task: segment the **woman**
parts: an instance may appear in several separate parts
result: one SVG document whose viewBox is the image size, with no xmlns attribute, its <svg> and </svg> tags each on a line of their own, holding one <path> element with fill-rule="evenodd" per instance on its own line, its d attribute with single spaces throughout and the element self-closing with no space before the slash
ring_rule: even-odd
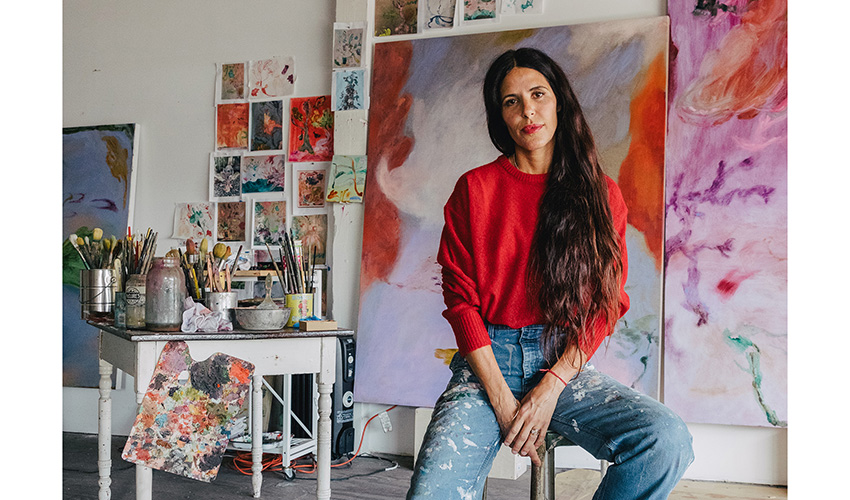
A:
<svg viewBox="0 0 850 500">
<path fill-rule="evenodd" d="M 467 172 L 459 180 L 444 210 L 445 222 L 437 260 L 442 266 L 446 318 L 454 330 L 459 350 L 451 362 L 452 378 L 436 405 L 417 460 L 408 498 L 477 499 L 501 443 L 540 465 L 536 451 L 548 430 L 557 431 L 598 458 L 612 462 L 594 499 L 665 499 L 693 459 L 690 434 L 680 418 L 661 404 L 621 384 L 586 364 L 629 306 L 629 298 L 624 289 L 627 273 L 625 237 L 627 210 L 617 185 L 600 170 L 594 140 L 562 68 L 544 53 L 524 47 L 504 53 L 493 62 L 484 80 L 484 96 L 490 138 L 502 155 L 493 162 Z"/>
</svg>

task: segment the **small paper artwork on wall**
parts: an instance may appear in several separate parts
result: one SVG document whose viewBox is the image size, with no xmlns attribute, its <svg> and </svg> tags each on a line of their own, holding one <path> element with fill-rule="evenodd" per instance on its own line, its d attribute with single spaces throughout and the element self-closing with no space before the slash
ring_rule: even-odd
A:
<svg viewBox="0 0 850 500">
<path fill-rule="evenodd" d="M 246 95 L 245 91 L 246 81 L 245 63 L 242 62 L 238 63 L 228 63 L 219 65 L 219 77 L 218 84 L 219 90 L 218 94 L 219 100 L 230 100 L 245 99 Z"/>
<path fill-rule="evenodd" d="M 190 238 L 199 241 L 205 238 L 212 239 L 214 235 L 213 232 L 215 228 L 214 221 L 214 203 L 210 202 L 196 202 L 192 203 L 177 203 L 175 206 L 172 239 L 186 239 Z"/>
<path fill-rule="evenodd" d="M 210 201 L 231 201 L 238 200 L 241 195 L 241 182 L 240 178 L 241 168 L 241 155 L 228 155 L 212 154 L 210 161 Z"/>
<path fill-rule="evenodd" d="M 216 105 L 216 145 L 217 149 L 246 149 L 248 145 L 249 103 L 226 103 Z"/>
<path fill-rule="evenodd" d="M 394 35 L 413 34 L 417 32 L 418 16 L 418 0 L 375 0 L 375 36 L 385 36 Z"/>
<path fill-rule="evenodd" d="M 64 128 L 62 139 L 62 235 L 53 235 L 62 239 L 62 386 L 98 388 L 99 379 L 98 364 L 98 330 L 81 319 L 80 294 L 80 270 L 86 267 L 68 239 L 70 234 L 91 236 L 94 228 L 101 228 L 105 237 L 114 236 L 119 238 L 126 234 L 128 225 L 132 224 L 136 168 L 135 161 L 139 135 L 137 124 L 117 124 Z"/>
<path fill-rule="evenodd" d="M 326 201 L 340 203 L 362 203 L 365 189 L 367 166 L 367 157 L 363 155 L 352 156 L 346 155 L 338 155 L 333 157 L 328 181 Z"/>
<path fill-rule="evenodd" d="M 249 61 L 249 99 L 263 99 L 287 96 L 293 94 L 296 78 L 294 57 L 275 57 L 268 59 Z"/>
<path fill-rule="evenodd" d="M 497 4 L 496 0 L 463 0 L 463 21 L 467 22 L 474 21 L 493 20 L 497 18 Z"/>
<path fill-rule="evenodd" d="M 315 251 L 315 260 L 316 264 L 324 264 L 326 260 L 327 226 L 327 214 L 312 215 L 294 216 L 292 223 L 292 235 L 294 239 L 302 241 L 302 247 L 307 255 L 312 259 Z"/>
<path fill-rule="evenodd" d="M 290 99 L 290 121 L 289 150 L 288 161 L 295 162 L 330 161 L 333 157 L 333 115 L 330 96 L 317 96 L 315 97 L 294 98 Z"/>
<path fill-rule="evenodd" d="M 216 239 L 219 241 L 246 241 L 246 202 L 235 201 L 237 202 L 221 202 L 217 203 L 217 232 Z"/>
<path fill-rule="evenodd" d="M 361 66 L 365 27 L 365 23 L 334 23 L 333 46 L 333 68 L 356 67 Z"/>
<path fill-rule="evenodd" d="M 286 234 L 286 201 L 263 201 L 253 200 L 252 243 L 253 246 L 263 247 L 267 244 L 271 246 L 280 246 L 284 240 L 284 234 Z"/>
<path fill-rule="evenodd" d="M 366 100 L 367 92 L 365 91 L 366 77 L 366 72 L 362 69 L 355 70 L 337 70 L 333 72 L 332 89 L 333 103 L 332 107 L 333 111 L 344 111 L 360 109 L 366 109 Z"/>
<path fill-rule="evenodd" d="M 251 151 L 272 150 L 281 150 L 283 146 L 283 103 L 279 100 L 272 100 L 274 101 L 251 102 Z"/>
<path fill-rule="evenodd" d="M 502 0 L 502 6 L 500 12 L 502 15 L 523 14 L 539 14 L 543 13 L 543 0 Z"/>
<path fill-rule="evenodd" d="M 302 209 L 321 208 L 325 207 L 325 199 L 327 168 L 317 168 L 317 164 L 311 164 L 306 168 L 298 168 L 294 169 L 294 176 L 297 187 L 296 200 L 295 206 Z"/>
<path fill-rule="evenodd" d="M 424 12 L 424 25 L 425 29 L 433 29 L 450 28 L 454 26 L 456 3 L 457 0 L 422 0 Z"/>
<path fill-rule="evenodd" d="M 241 180 L 241 189 L 243 194 L 283 192 L 285 187 L 285 167 L 283 155 L 250 155 L 246 154 L 242 159 Z"/>
</svg>

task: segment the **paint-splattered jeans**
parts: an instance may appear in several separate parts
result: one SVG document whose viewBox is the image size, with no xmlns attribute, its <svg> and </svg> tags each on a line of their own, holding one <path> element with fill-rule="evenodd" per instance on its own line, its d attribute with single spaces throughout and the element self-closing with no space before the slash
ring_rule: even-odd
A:
<svg viewBox="0 0 850 500">
<path fill-rule="evenodd" d="M 692 439 L 683 421 L 664 405 L 618 382 L 588 365 L 562 392 L 549 427 L 583 448 L 597 458 L 612 462 L 593 500 L 666 499 L 693 460 Z M 456 354 L 450 365 L 453 375 L 445 391 L 437 402 L 416 462 L 407 499 L 474 500 L 480 498 L 484 482 L 501 443 L 500 429 L 485 390 L 463 357 Z M 496 359 L 504 377 L 515 396 L 520 400 L 539 382 L 544 362 L 539 346 L 540 325 L 514 329 L 505 326 L 487 325 Z"/>
</svg>

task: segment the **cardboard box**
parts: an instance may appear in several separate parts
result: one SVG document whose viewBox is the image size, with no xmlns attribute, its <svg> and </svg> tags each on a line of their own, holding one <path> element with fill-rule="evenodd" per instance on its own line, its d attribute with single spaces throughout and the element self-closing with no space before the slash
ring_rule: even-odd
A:
<svg viewBox="0 0 850 500">
<path fill-rule="evenodd" d="M 336 320 L 301 320 L 299 323 L 299 331 L 320 331 L 335 330 L 338 328 Z"/>
</svg>

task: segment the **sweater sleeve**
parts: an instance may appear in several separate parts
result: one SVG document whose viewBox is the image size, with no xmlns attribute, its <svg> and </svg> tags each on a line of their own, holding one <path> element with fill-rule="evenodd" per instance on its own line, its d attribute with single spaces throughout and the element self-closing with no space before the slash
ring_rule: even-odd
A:
<svg viewBox="0 0 850 500">
<path fill-rule="evenodd" d="M 626 231 L 628 210 L 619 187 L 612 179 L 607 178 L 609 203 L 615 231 L 617 232 L 620 246 L 623 271 L 620 285 L 619 312 L 618 318 L 622 317 L 628 310 L 630 306 L 630 299 L 625 289 L 628 273 L 628 256 L 626 240 Z M 598 318 L 594 326 L 594 333 L 590 340 L 590 344 L 582 347 L 589 360 L 607 336 L 614 332 L 607 330 L 605 322 L 602 318 Z"/>
<path fill-rule="evenodd" d="M 466 179 L 462 176 L 444 208 L 445 223 L 442 233 L 437 259 L 442 268 L 442 287 L 444 299 L 447 309 L 442 313 L 450 324 L 455 335 L 460 355 L 464 356 L 474 350 L 490 344 L 490 339 L 480 312 L 480 302 L 478 288 L 475 279 L 475 263 L 472 245 L 473 238 L 470 228 L 470 216 L 469 191 Z"/>
</svg>

